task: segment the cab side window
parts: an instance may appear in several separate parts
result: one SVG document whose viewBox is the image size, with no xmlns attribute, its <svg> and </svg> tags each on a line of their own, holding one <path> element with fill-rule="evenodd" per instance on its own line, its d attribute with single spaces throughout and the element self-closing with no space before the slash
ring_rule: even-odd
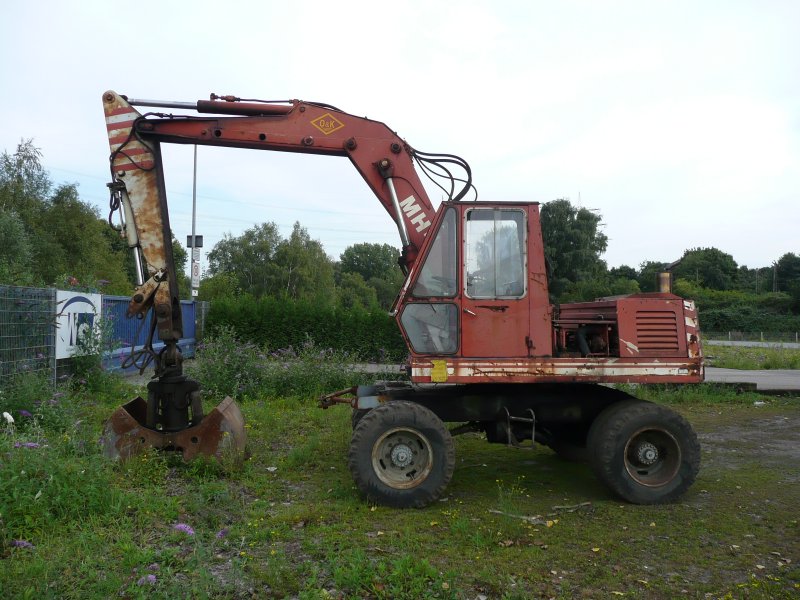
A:
<svg viewBox="0 0 800 600">
<path fill-rule="evenodd" d="M 526 231 L 524 211 L 513 209 L 473 209 L 466 213 L 465 244 L 465 293 L 472 298 L 520 298 L 526 294 Z"/>
</svg>

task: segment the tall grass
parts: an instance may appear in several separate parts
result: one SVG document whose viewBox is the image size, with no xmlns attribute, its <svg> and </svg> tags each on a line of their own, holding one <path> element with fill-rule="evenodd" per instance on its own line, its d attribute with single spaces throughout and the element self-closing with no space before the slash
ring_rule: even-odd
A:
<svg viewBox="0 0 800 600">
<path fill-rule="evenodd" d="M 239 399 L 271 397 L 283 397 L 314 396 L 369 382 L 375 379 L 397 379 L 399 374 L 388 370 L 377 374 L 369 374 L 360 369 L 358 358 L 353 354 L 343 351 L 321 347 L 308 338 L 299 346 L 271 350 L 240 339 L 231 327 L 221 327 L 198 347 L 197 356 L 187 367 L 187 372 L 200 382 L 207 396 L 216 400 L 229 396 Z"/>
<path fill-rule="evenodd" d="M 672 598 L 678 585 L 688 597 L 791 598 L 800 590 L 800 573 L 792 559 L 798 532 L 793 489 L 782 455 L 771 458 L 772 447 L 751 456 L 737 439 L 724 443 L 725 461 L 737 457 L 736 468 L 711 460 L 684 501 L 668 506 L 623 506 L 595 482 L 585 465 L 563 463 L 542 447 L 521 454 L 470 435 L 456 438 L 460 460 L 446 498 L 424 509 L 407 511 L 367 505 L 355 490 L 345 459 L 351 424 L 346 410 L 321 411 L 308 402 L 288 399 L 244 403 L 251 457 L 235 470 L 211 461 L 183 462 L 164 453 L 149 451 L 120 464 L 103 458 L 98 441 L 103 421 L 115 406 L 138 390 L 91 375 L 85 382 L 70 380 L 53 389 L 31 379 L 1 390 L 0 412 L 28 410 L 30 417 L 14 412 L 12 424 L 0 416 L 0 598 L 476 598 L 581 597 L 587 590 L 618 591 L 627 597 Z M 727 405 L 731 394 L 703 386 L 647 386 L 663 402 L 726 403 L 727 422 L 751 428 L 761 408 Z M 307 370 L 326 371 L 320 349 L 311 345 L 272 357 L 256 355 L 250 365 L 309 364 L 295 369 L 296 383 L 280 383 L 284 388 L 308 390 L 335 383 Z M 714 425 L 723 411 L 716 406 L 698 406 L 695 415 Z M 656 569 L 630 558 L 651 553 L 670 569 Z M 519 516 L 538 516 L 548 520 L 544 526 L 523 522 Z M 789 405 L 781 414 L 795 419 L 797 410 Z M 211 357 L 223 362 L 224 346 Z M 787 426 L 781 440 L 794 440 Z M 229 350 L 240 350 L 238 343 L 230 340 Z M 265 394 L 253 386 L 253 399 Z"/>
<path fill-rule="evenodd" d="M 0 410 L 11 417 L 0 420 L 0 547 L 25 546 L 30 540 L 45 535 L 57 523 L 80 522 L 98 515 L 109 516 L 118 514 L 126 496 L 112 485 L 113 475 L 99 449 L 99 422 L 88 415 L 94 405 L 86 401 L 84 385 L 70 380 L 54 388 L 46 375 L 27 374 L 15 378 L 0 391 Z"/>
<path fill-rule="evenodd" d="M 800 369 L 800 350 L 775 346 L 769 347 L 763 347 L 706 346 L 707 364 L 715 367 L 746 370 L 765 369 Z"/>
</svg>

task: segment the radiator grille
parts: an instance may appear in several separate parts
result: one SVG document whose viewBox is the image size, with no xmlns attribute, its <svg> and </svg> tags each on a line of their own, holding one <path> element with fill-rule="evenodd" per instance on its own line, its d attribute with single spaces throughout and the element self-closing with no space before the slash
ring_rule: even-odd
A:
<svg viewBox="0 0 800 600">
<path fill-rule="evenodd" d="M 636 311 L 636 327 L 638 342 L 639 352 L 676 352 L 680 350 L 676 313 L 669 311 Z"/>
</svg>

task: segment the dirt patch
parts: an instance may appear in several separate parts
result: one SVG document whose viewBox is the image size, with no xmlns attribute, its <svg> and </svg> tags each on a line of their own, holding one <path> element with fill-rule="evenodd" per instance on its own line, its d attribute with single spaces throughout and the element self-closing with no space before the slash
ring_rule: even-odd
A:
<svg viewBox="0 0 800 600">
<path fill-rule="evenodd" d="M 789 414 L 774 415 L 715 427 L 713 423 L 708 423 L 698 426 L 698 435 L 704 451 L 703 461 L 704 467 L 713 466 L 729 468 L 737 468 L 746 463 L 757 463 L 767 466 L 776 467 L 800 464 L 800 412 L 792 410 Z M 790 481 L 800 481 L 800 475 L 795 468 L 787 469 L 786 474 Z"/>
</svg>

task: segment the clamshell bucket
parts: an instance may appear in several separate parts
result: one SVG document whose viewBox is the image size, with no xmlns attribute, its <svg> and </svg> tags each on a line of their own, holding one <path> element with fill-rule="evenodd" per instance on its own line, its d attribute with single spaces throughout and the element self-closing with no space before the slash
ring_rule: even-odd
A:
<svg viewBox="0 0 800 600">
<path fill-rule="evenodd" d="M 199 423 L 177 431 L 163 431 L 147 427 L 147 403 L 142 397 L 137 397 L 115 411 L 105 425 L 103 437 L 104 453 L 109 458 L 124 460 L 151 448 L 182 453 L 184 459 L 189 460 L 198 456 L 204 456 L 217 458 L 230 457 L 236 460 L 244 458 L 246 442 L 246 433 L 243 416 L 237 404 L 230 397 L 226 397 L 221 403 L 201 419 Z"/>
</svg>

